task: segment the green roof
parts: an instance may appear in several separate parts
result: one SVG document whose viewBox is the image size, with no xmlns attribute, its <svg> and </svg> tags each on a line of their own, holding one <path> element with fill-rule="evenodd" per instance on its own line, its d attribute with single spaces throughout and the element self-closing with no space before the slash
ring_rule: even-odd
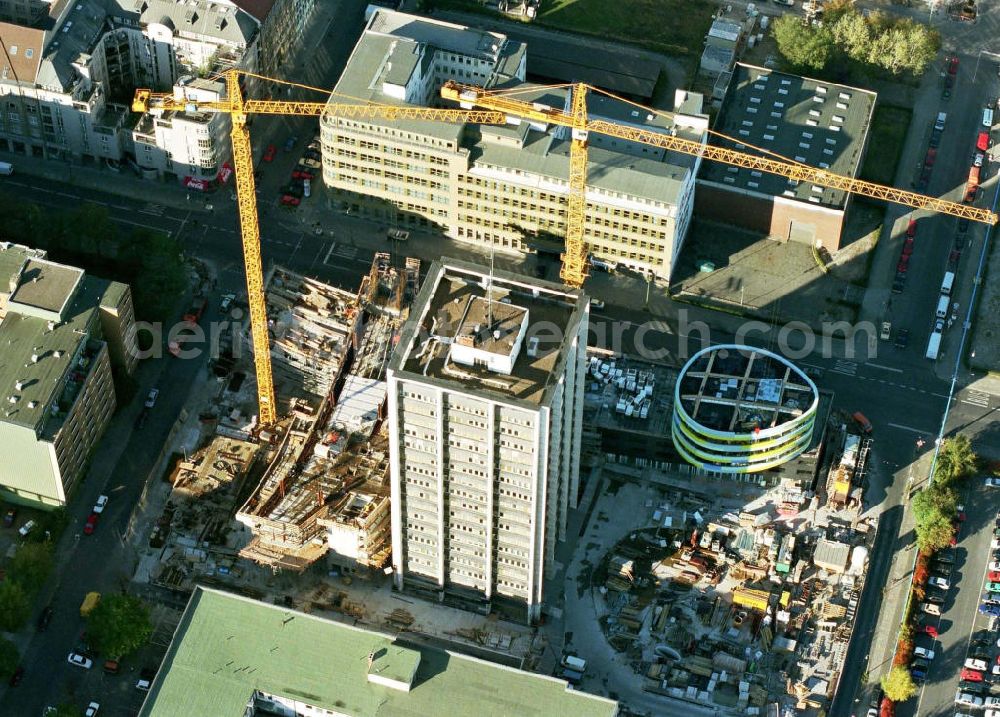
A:
<svg viewBox="0 0 1000 717">
<path fill-rule="evenodd" d="M 413 717 L 446 713 L 451 717 L 547 717 L 559 715 L 612 717 L 618 713 L 616 702 L 568 689 L 564 681 L 509 668 L 451 652 L 419 645 L 404 644 L 386 635 L 199 586 L 194 593 L 140 713 L 144 717 L 189 717 L 193 715 L 240 717 L 256 692 L 303 703 L 353 717 Z"/>
</svg>

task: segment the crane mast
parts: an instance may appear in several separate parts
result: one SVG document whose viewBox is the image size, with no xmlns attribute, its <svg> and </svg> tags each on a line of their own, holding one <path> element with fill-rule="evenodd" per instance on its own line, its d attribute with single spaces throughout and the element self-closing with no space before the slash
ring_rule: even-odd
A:
<svg viewBox="0 0 1000 717">
<path fill-rule="evenodd" d="M 476 86 L 464 85 L 449 80 L 441 89 L 442 98 L 458 102 L 464 107 L 478 107 L 501 111 L 513 117 L 568 127 L 574 132 L 570 150 L 570 168 L 566 242 L 561 278 L 569 284 L 580 287 L 585 277 L 587 249 L 584 236 L 585 226 L 586 137 L 593 132 L 750 169 L 904 205 L 990 224 L 997 224 L 997 215 L 988 210 L 857 179 L 796 162 L 759 156 L 643 128 L 621 125 L 604 120 L 592 120 L 587 116 L 585 98 L 588 86 L 582 83 L 572 85 L 573 100 L 571 112 L 523 101 Z"/>
</svg>

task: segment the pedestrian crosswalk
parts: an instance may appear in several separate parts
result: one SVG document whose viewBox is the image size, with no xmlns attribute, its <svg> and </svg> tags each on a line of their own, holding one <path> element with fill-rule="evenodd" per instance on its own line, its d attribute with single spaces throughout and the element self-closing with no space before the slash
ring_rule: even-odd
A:
<svg viewBox="0 0 1000 717">
<path fill-rule="evenodd" d="M 156 216 L 163 216 L 165 209 L 163 205 L 152 203 L 146 203 L 143 207 L 138 210 L 139 212 Z"/>
<path fill-rule="evenodd" d="M 991 401 L 991 395 L 987 392 L 971 389 L 962 396 L 961 401 L 965 403 L 978 406 L 984 408 L 989 408 Z"/>
<path fill-rule="evenodd" d="M 837 359 L 831 371 L 845 375 L 852 376 L 857 375 L 858 364 L 855 362 L 843 359 Z"/>
<path fill-rule="evenodd" d="M 345 246 L 335 242 L 331 245 L 324 258 L 323 263 L 327 265 L 333 265 L 346 259 L 354 259 L 358 253 L 358 248 L 351 246 Z"/>
</svg>

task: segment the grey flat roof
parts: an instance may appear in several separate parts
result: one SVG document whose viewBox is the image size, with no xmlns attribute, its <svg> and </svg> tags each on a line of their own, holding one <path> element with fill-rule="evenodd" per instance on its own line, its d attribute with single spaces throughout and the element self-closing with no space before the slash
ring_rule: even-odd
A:
<svg viewBox="0 0 1000 717">
<path fill-rule="evenodd" d="M 408 643 L 381 633 L 333 621 L 219 591 L 198 587 L 194 592 L 139 714 L 145 717 L 230 717 L 243 714 L 257 694 L 279 696 L 352 717 L 411 717 L 447 714 L 453 717 L 550 717 L 557 714 L 578 717 L 615 717 L 618 707 L 614 701 L 570 689 L 563 680 L 518 670 L 435 648 Z"/>
<path fill-rule="evenodd" d="M 499 271 L 493 273 L 493 298 L 497 303 L 506 298 L 514 306 L 528 311 L 528 324 L 523 345 L 510 375 L 500 374 L 475 366 L 457 366 L 449 361 L 449 346 L 444 344 L 458 334 L 470 297 L 485 297 L 489 268 L 443 258 L 434 264 L 425 278 L 390 365 L 403 378 L 413 380 L 432 379 L 461 391 L 495 395 L 539 405 L 544 403 L 550 386 L 559 373 L 566 348 L 572 340 L 585 307 L 583 294 L 560 285 Z M 527 348 L 530 338 L 537 335 L 540 339 L 536 356 L 529 356 Z M 424 343 L 432 335 L 445 341 L 431 341 L 424 351 Z"/>
<path fill-rule="evenodd" d="M 865 139 L 877 95 L 870 91 L 737 63 L 714 131 L 734 139 L 726 140 L 710 135 L 711 144 L 739 149 L 752 154 L 762 154 L 751 147 L 758 147 L 810 166 L 827 168 L 835 173 L 855 178 L 860 168 Z M 704 162 L 702 179 L 766 195 L 783 196 L 830 208 L 844 208 L 847 194 L 843 191 L 816 187 L 807 181 L 796 185 L 785 178 L 765 173 L 755 176 L 751 169 L 734 167 L 716 162 Z"/>
<path fill-rule="evenodd" d="M 369 21 L 369 26 L 355 47 L 329 102 L 370 102 L 393 105 L 405 104 L 381 92 L 383 79 L 404 83 L 417 60 L 415 41 L 457 52 L 482 46 L 486 37 L 495 42 L 500 35 L 380 9 Z M 554 128 L 546 132 L 533 130 L 523 150 L 482 141 L 476 131 L 465 131 L 466 125 L 432 121 L 383 121 L 365 119 L 365 124 L 390 126 L 463 146 L 471 152 L 472 159 L 499 166 L 519 169 L 563 180 L 568 176 L 568 133 Z M 619 150 L 611 149 L 618 141 L 594 135 L 589 149 L 588 185 L 667 202 L 675 200 L 694 158 L 670 151 L 663 160 L 645 157 L 623 147 Z M 673 120 L 662 115 L 645 115 L 635 107 L 593 92 L 588 95 L 588 109 L 593 116 L 666 131 L 673 129 Z M 559 108 L 565 107 L 567 90 L 523 83 L 518 85 L 517 98 L 526 101 L 538 101 Z M 500 58 L 509 57 L 513 66 L 525 51 L 524 44 L 506 39 L 496 51 Z M 677 133 L 699 139 L 689 130 L 678 126 Z M 647 148 L 650 153 L 660 152 L 654 148 Z M 475 50 L 465 54 L 478 55 Z"/>
<path fill-rule="evenodd" d="M 9 299 L 9 310 L 17 310 L 17 305 L 33 308 L 57 315 L 61 314 L 67 303 L 73 295 L 84 274 L 81 269 L 55 263 L 45 259 L 34 258 L 28 260 L 24 266 L 20 276 L 18 286 Z"/>
<path fill-rule="evenodd" d="M 563 40 L 549 35 L 543 40 L 513 31 L 510 37 L 527 43 L 527 73 L 563 82 L 582 82 L 617 93 L 647 99 L 651 98 L 661 70 L 659 64 L 624 46 L 614 53 L 592 46 L 587 39 L 581 38 Z"/>
</svg>

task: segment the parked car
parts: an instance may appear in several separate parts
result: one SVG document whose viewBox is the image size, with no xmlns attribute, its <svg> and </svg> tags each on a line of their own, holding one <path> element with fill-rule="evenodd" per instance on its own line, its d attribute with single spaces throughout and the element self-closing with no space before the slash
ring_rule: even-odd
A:
<svg viewBox="0 0 1000 717">
<path fill-rule="evenodd" d="M 914 238 L 909 236 L 904 239 L 902 250 L 902 255 L 907 256 L 912 255 L 915 243 Z"/>
<path fill-rule="evenodd" d="M 92 512 L 98 514 L 103 512 L 110 498 L 106 495 L 100 495 L 97 500 L 93 508 Z"/>
<path fill-rule="evenodd" d="M 1000 604 L 981 604 L 979 607 L 979 613 L 990 616 L 1000 616 Z"/>
<path fill-rule="evenodd" d="M 1000 487 L 1000 477 L 992 476 L 985 479 L 985 487 Z"/>
<path fill-rule="evenodd" d="M 40 633 L 46 631 L 52 618 L 54 611 L 51 606 L 46 606 L 40 614 L 37 623 L 37 629 Z"/>
<path fill-rule="evenodd" d="M 959 58 L 956 56 L 952 56 L 947 59 L 948 65 L 948 74 L 953 76 L 957 74 L 958 69 L 959 65 Z"/>
<path fill-rule="evenodd" d="M 929 584 L 933 586 L 942 588 L 944 590 L 950 590 L 950 582 L 946 577 L 938 575 L 932 575 L 928 581 Z"/>
<path fill-rule="evenodd" d="M 909 330 L 904 328 L 897 331 L 894 343 L 895 348 L 904 349 L 908 346 Z"/>
<path fill-rule="evenodd" d="M 155 678 L 156 670 L 151 668 L 143 668 L 140 672 L 140 676 L 135 686 L 137 690 L 148 691 L 154 678 Z"/>
<path fill-rule="evenodd" d="M 984 678 L 983 672 L 966 668 L 960 672 L 960 679 L 975 682 L 982 682 Z"/>
<path fill-rule="evenodd" d="M 276 155 L 276 147 L 272 144 L 267 147 L 263 156 L 263 161 L 268 163 L 272 162 Z"/>
<path fill-rule="evenodd" d="M 936 626 L 932 625 L 926 625 L 922 627 L 921 632 L 933 638 L 937 639 L 939 636 L 939 630 Z"/>
<path fill-rule="evenodd" d="M 85 717 L 97 717 L 100 707 L 99 703 L 95 701 L 91 701 L 88 706 L 85 712 Z"/>
<path fill-rule="evenodd" d="M 869 434 L 871 433 L 873 428 L 871 423 L 864 414 L 859 411 L 852 413 L 853 419 L 857 425 L 864 433 Z"/>
<path fill-rule="evenodd" d="M 222 296 L 220 304 L 220 311 L 225 312 L 229 310 L 233 302 L 235 301 L 236 295 L 232 293 L 230 293 Z"/>
<path fill-rule="evenodd" d="M 299 206 L 301 202 L 301 199 L 290 194 L 286 194 L 281 198 L 280 202 L 282 206 L 295 207 Z"/>
<path fill-rule="evenodd" d="M 935 652 L 931 649 L 920 646 L 914 648 L 913 654 L 918 657 L 923 658 L 927 660 L 933 660 L 935 656 Z"/>
<path fill-rule="evenodd" d="M 974 657 L 967 657 L 964 662 L 964 668 L 979 671 L 985 671 L 989 666 L 986 660 Z"/>
<path fill-rule="evenodd" d="M 314 174 L 308 170 L 302 169 L 295 169 L 291 175 L 293 179 L 300 179 L 304 180 L 307 179 L 311 180 L 314 178 Z"/>
<path fill-rule="evenodd" d="M 1000 581 L 1000 571 L 992 570 L 987 573 L 987 580 L 993 582 Z"/>
<path fill-rule="evenodd" d="M 931 615 L 937 616 L 941 616 L 941 611 L 939 606 L 935 604 L 931 603 L 924 602 L 920 604 L 920 609 L 924 612 Z"/>
<path fill-rule="evenodd" d="M 955 702 L 963 705 L 975 707 L 980 707 L 983 703 L 983 698 L 964 691 L 959 689 L 956 694 Z"/>
<path fill-rule="evenodd" d="M 297 136 L 292 135 L 287 138 L 283 148 L 285 152 L 291 152 L 294 148 L 298 140 Z"/>
<path fill-rule="evenodd" d="M 67 661 L 72 665 L 88 669 L 92 667 L 93 663 L 91 659 L 83 655 L 76 652 L 70 652 L 68 656 Z"/>
<path fill-rule="evenodd" d="M 154 407 L 157 399 L 159 392 L 157 388 L 151 388 L 144 403 L 144 407 L 150 409 Z"/>
<path fill-rule="evenodd" d="M 34 520 L 29 520 L 21 526 L 18 532 L 23 537 L 27 537 L 34 528 L 36 524 Z"/>
<path fill-rule="evenodd" d="M 10 527 L 14 524 L 17 514 L 17 508 L 10 508 L 5 512 L 3 520 L 3 527 Z"/>
<path fill-rule="evenodd" d="M 98 513 L 91 513 L 86 522 L 83 529 L 83 533 L 86 535 L 91 535 L 95 531 L 98 518 Z"/>
</svg>

